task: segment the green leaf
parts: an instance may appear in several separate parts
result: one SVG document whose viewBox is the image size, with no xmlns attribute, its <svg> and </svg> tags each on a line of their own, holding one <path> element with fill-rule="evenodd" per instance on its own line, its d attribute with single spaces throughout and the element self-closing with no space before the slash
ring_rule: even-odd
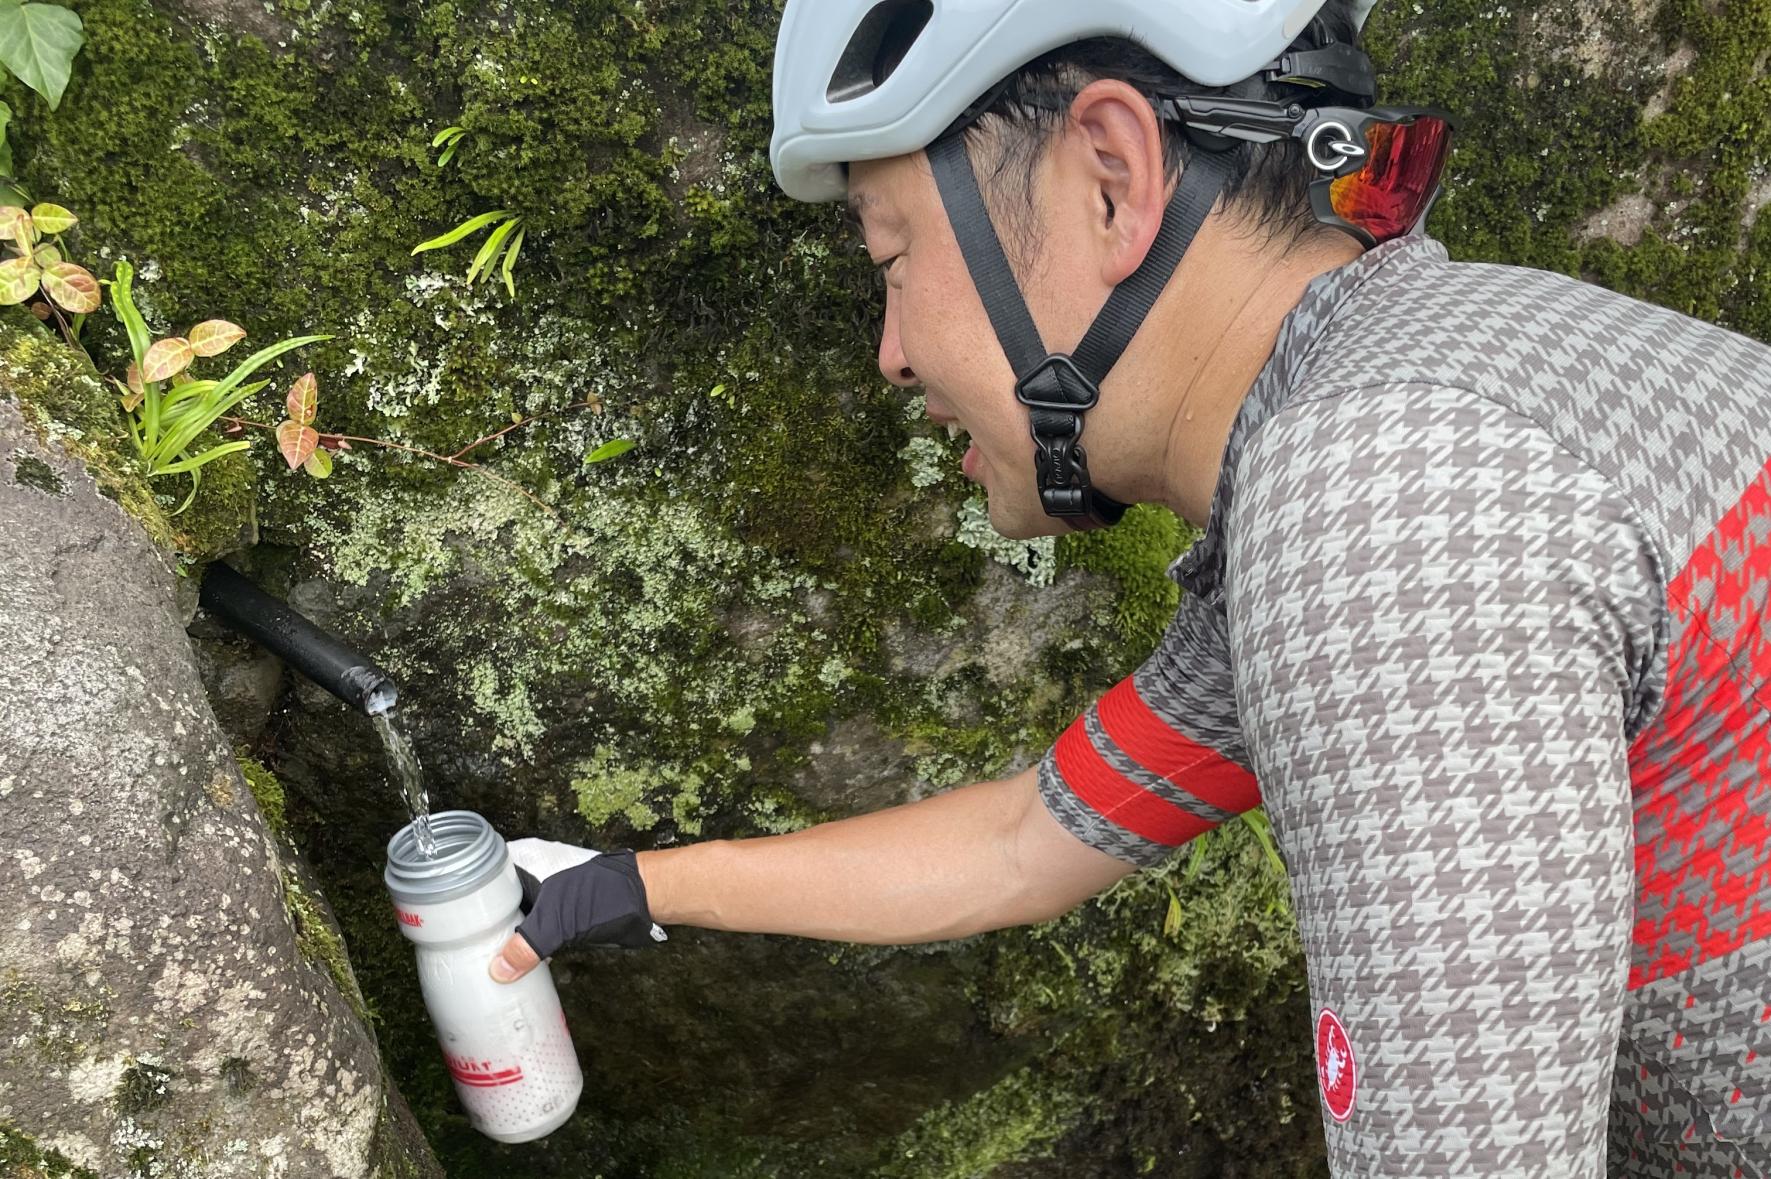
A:
<svg viewBox="0 0 1771 1179">
<path fill-rule="evenodd" d="M 513 298 L 517 295 L 513 276 L 514 266 L 523 244 L 526 233 L 526 226 L 518 231 L 505 254 L 502 266 L 502 278 L 509 294 Z"/>
<path fill-rule="evenodd" d="M 168 475 L 195 471 L 202 466 L 228 454 L 240 452 L 250 449 L 250 443 L 245 441 L 237 441 L 216 446 L 197 455 L 188 457 L 159 468 L 154 473 L 158 475 Z"/>
<path fill-rule="evenodd" d="M 72 61 L 84 42 L 80 18 L 69 9 L 49 3 L 24 3 L 20 4 L 0 4 L 0 62 L 21 81 L 42 95 L 53 110 L 57 108 L 69 78 Z"/>
<path fill-rule="evenodd" d="M 465 129 L 458 125 L 452 125 L 444 128 L 435 135 L 430 146 L 436 148 L 452 137 L 459 138 Z"/>
<path fill-rule="evenodd" d="M 151 336 L 143 318 L 133 303 L 131 288 L 134 273 L 132 265 L 125 261 L 119 261 L 114 268 L 114 277 L 111 283 L 111 299 L 119 318 L 125 326 L 131 345 L 134 360 L 139 365 L 149 347 Z"/>
<path fill-rule="evenodd" d="M 37 230 L 42 233 L 51 235 L 63 233 L 78 223 L 78 219 L 67 209 L 59 205 L 45 202 L 36 205 L 30 210 L 32 219 Z"/>
<path fill-rule="evenodd" d="M 317 479 L 324 479 L 329 477 L 333 468 L 333 461 L 329 452 L 322 448 L 313 451 L 303 463 L 303 469 L 311 476 Z"/>
<path fill-rule="evenodd" d="M 437 162 L 437 166 L 441 168 L 447 165 L 453 157 L 456 152 L 459 145 L 459 140 L 455 140 L 450 142 L 449 146 L 443 151 Z"/>
<path fill-rule="evenodd" d="M 424 251 L 450 246 L 491 223 L 510 216 L 509 211 L 500 209 L 471 218 L 444 234 L 421 243 L 410 252 L 414 255 Z"/>
<path fill-rule="evenodd" d="M 0 305 L 12 305 L 22 303 L 36 293 L 40 286 L 42 272 L 31 257 L 26 256 L 8 259 L 0 264 Z"/>
<path fill-rule="evenodd" d="M 521 218 L 511 218 L 494 229 L 478 252 L 466 276 L 466 282 L 471 285 L 482 272 L 489 273 L 491 265 L 519 222 Z"/>
<path fill-rule="evenodd" d="M 1171 888 L 1169 894 L 1169 901 L 1163 927 L 1163 937 L 1172 939 L 1179 934 L 1182 924 L 1182 911 L 1178 896 Z"/>
<path fill-rule="evenodd" d="M 627 439 L 616 439 L 605 443 L 594 449 L 585 459 L 586 465 L 598 463 L 620 456 L 631 450 L 638 444 L 634 441 Z"/>
</svg>

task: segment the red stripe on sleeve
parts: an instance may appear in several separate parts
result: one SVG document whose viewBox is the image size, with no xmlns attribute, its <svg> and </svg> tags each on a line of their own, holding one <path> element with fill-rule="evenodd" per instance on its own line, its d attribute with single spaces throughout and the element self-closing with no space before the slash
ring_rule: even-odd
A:
<svg viewBox="0 0 1771 1179">
<path fill-rule="evenodd" d="M 1126 780 L 1107 765 L 1089 739 L 1083 719 L 1078 719 L 1062 734 L 1055 747 L 1056 764 L 1061 776 L 1078 797 L 1106 819 L 1147 840 L 1165 846 L 1176 847 L 1209 829 L 1213 825 Z"/>
<path fill-rule="evenodd" d="M 1208 804 L 1236 815 L 1261 805 L 1256 776 L 1211 748 L 1188 739 L 1161 719 L 1138 694 L 1130 677 L 1109 690 L 1097 706 L 1103 729 L 1114 744 L 1142 768 L 1165 779 Z"/>
</svg>

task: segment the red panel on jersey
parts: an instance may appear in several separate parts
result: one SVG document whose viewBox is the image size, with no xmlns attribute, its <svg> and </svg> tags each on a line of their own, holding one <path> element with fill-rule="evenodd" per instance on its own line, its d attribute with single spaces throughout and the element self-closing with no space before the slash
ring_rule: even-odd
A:
<svg viewBox="0 0 1771 1179">
<path fill-rule="evenodd" d="M 1054 747 L 1058 771 L 1077 796 L 1105 818 L 1147 840 L 1165 846 L 1178 846 L 1209 829 L 1213 825 L 1131 782 L 1113 770 L 1095 748 L 1085 728 L 1085 720 L 1079 719 L 1066 730 Z"/>
<path fill-rule="evenodd" d="M 1764 796 L 1771 783 L 1771 539 L 1771 468 L 1768 464 L 1667 589 L 1674 632 L 1668 656 L 1668 681 L 1662 711 L 1631 748 L 1631 766 L 1637 821 L 1638 912 L 1630 987 L 1636 988 L 1720 956 L 1771 933 L 1771 807 Z"/>
<path fill-rule="evenodd" d="M 1255 775 L 1208 747 L 1191 740 L 1164 722 L 1141 697 L 1130 678 L 1118 684 L 1102 698 L 1097 707 L 1103 729 L 1118 748 L 1144 769 L 1171 782 L 1211 806 L 1239 815 L 1261 803 Z"/>
</svg>

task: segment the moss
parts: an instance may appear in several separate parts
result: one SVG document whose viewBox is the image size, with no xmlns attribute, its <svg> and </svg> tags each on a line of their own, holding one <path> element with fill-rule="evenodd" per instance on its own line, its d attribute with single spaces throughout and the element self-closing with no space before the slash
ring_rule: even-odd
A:
<svg viewBox="0 0 1771 1179">
<path fill-rule="evenodd" d="M 134 1115 L 149 1112 L 165 1104 L 168 1099 L 173 1072 L 156 1061 L 143 1058 L 131 1058 L 127 1064 L 113 1094 L 113 1104 L 121 1115 Z"/>
<path fill-rule="evenodd" d="M 1051 1147 L 1073 1124 L 1084 1106 L 1083 1095 L 1068 1088 L 1042 1068 L 1027 1067 L 963 1101 L 947 1104 L 930 1111 L 911 1129 L 898 1137 L 883 1155 L 874 1174 L 881 1179 L 964 1179 L 991 1174 L 1002 1165 L 1048 1156 Z"/>
<path fill-rule="evenodd" d="M 291 872 L 285 871 L 283 878 L 285 907 L 294 928 L 299 949 L 305 959 L 326 970 L 341 994 L 362 1019 L 369 1020 L 369 1011 L 358 985 L 344 944 L 335 930 L 323 905 L 316 897 L 311 896 Z"/>
<path fill-rule="evenodd" d="M 1172 513 L 1154 505 L 1137 505 L 1113 529 L 1072 534 L 1061 539 L 1058 555 L 1062 566 L 1113 577 L 1118 586 L 1112 625 L 1128 652 L 1138 656 L 1155 648 L 1178 604 L 1180 588 L 1167 574 L 1168 566 L 1191 544 L 1197 533 Z"/>
<path fill-rule="evenodd" d="M 57 1150 L 40 1148 L 32 1138 L 6 1122 L 0 1120 L 0 1172 L 12 1179 L 97 1179 L 96 1173 L 87 1168 L 75 1165 Z"/>
<path fill-rule="evenodd" d="M 238 747 L 235 752 L 237 764 L 255 800 L 267 831 L 274 840 L 281 841 L 288 834 L 285 812 L 286 800 L 282 785 L 263 764 L 251 756 L 245 747 Z"/>
<path fill-rule="evenodd" d="M 66 492 L 66 485 L 50 466 L 34 456 L 28 455 L 14 455 L 15 480 L 18 484 L 29 487 L 54 497 L 63 497 Z"/>
<path fill-rule="evenodd" d="M 68 991 L 51 995 L 23 978 L 16 970 L 7 970 L 0 980 L 0 1010 L 22 1019 L 25 1041 L 43 1063 L 54 1066 L 66 1066 L 101 1049 L 110 1018 L 110 993 L 106 987 L 70 981 Z"/>
</svg>

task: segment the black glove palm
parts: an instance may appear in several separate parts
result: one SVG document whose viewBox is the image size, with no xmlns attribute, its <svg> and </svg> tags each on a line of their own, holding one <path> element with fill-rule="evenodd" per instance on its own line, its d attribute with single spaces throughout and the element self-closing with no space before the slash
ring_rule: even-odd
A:
<svg viewBox="0 0 1771 1179">
<path fill-rule="evenodd" d="M 652 921 L 634 853 L 628 849 L 602 853 L 555 842 L 536 839 L 521 839 L 507 843 L 522 886 L 524 920 L 516 929 L 539 957 L 545 959 L 569 943 L 639 949 L 667 939 L 664 931 Z"/>
</svg>

